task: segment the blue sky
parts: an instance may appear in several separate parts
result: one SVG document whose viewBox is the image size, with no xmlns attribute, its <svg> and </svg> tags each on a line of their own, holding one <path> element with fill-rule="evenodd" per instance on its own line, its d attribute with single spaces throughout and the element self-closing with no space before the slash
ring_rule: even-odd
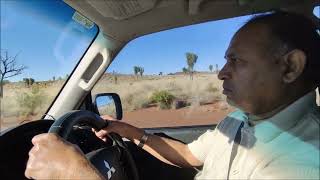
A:
<svg viewBox="0 0 320 180">
<path fill-rule="evenodd" d="M 133 73 L 133 66 L 143 66 L 146 74 L 158 74 L 162 72 L 166 74 L 181 71 L 183 67 L 187 67 L 186 62 L 185 52 L 193 52 L 199 56 L 194 68 L 197 71 L 209 71 L 208 67 L 211 64 L 214 68 L 217 63 L 220 69 L 221 69 L 225 62 L 224 58 L 224 54 L 233 35 L 251 16 L 243 16 L 229 19 L 205 23 L 178 28 L 140 37 L 130 42 L 119 54 L 106 72 L 114 72 L 129 74 Z M 320 8 L 316 7 L 313 13 L 319 16 L 320 12 Z"/>
<path fill-rule="evenodd" d="M 41 9 L 48 15 L 39 21 L 39 16 L 34 15 L 39 11 L 30 12 L 31 3 L 27 6 L 19 6 L 17 11 L 12 11 L 15 6 L 9 3 L 13 1 L 1 1 L 1 49 L 7 49 L 12 56 L 18 53 L 18 63 L 28 67 L 22 75 L 9 79 L 11 81 L 18 81 L 25 77 L 29 77 L 33 78 L 37 81 L 52 79 L 53 76 L 58 77 L 63 77 L 67 74 L 70 74 L 73 68 L 80 58 L 97 30 L 96 28 L 90 29 L 87 35 L 83 35 L 86 30 L 78 24 L 70 19 L 73 13 L 70 7 L 59 8 L 59 12 L 55 10 L 60 4 L 56 7 L 51 4 L 44 11 L 43 4 Z M 192 52 L 198 54 L 198 60 L 194 68 L 197 71 L 209 71 L 208 66 L 218 64 L 220 69 L 224 65 L 225 61 L 223 57 L 232 36 L 236 31 L 250 16 L 241 17 L 178 28 L 148 35 L 132 40 L 118 55 L 107 71 L 128 74 L 133 74 L 133 66 L 144 66 L 145 74 L 172 73 L 180 71 L 186 64 L 185 52 Z M 54 15 L 58 15 L 62 20 L 58 22 L 49 19 Z"/>
<path fill-rule="evenodd" d="M 209 22 L 160 32 L 138 38 L 131 41 L 119 54 L 108 70 L 108 72 L 116 72 L 129 74 L 133 72 L 133 66 L 142 66 L 145 70 L 145 74 L 158 74 L 159 72 L 168 73 L 181 71 L 182 68 L 187 66 L 185 54 L 187 52 L 192 52 L 198 55 L 198 59 L 194 69 L 198 71 L 209 71 L 208 67 L 211 63 L 215 68 L 215 64 L 218 64 L 221 68 L 225 62 L 224 57 L 225 50 L 227 49 L 229 42 L 232 36 L 236 31 L 250 16 L 246 16 L 244 17 L 234 18 L 221 21 Z"/>
<path fill-rule="evenodd" d="M 37 81 L 52 79 L 53 76 L 58 77 L 65 77 L 65 75 L 70 73 L 98 31 L 97 27 L 93 27 L 89 31 L 71 19 L 74 12 L 71 8 L 67 6 L 61 7 L 61 3 L 52 3 L 55 1 L 50 1 L 48 2 L 42 1 L 41 8 L 36 8 L 32 9 L 31 7 L 35 7 L 37 1 L 17 1 L 1 1 L 1 50 L 7 50 L 10 56 L 14 56 L 18 53 L 17 60 L 17 64 L 27 66 L 22 75 L 7 79 L 11 81 L 19 81 L 26 77 L 34 78 Z M 46 17 L 40 17 L 37 13 L 46 11 Z M 53 18 L 59 15 L 59 21 Z M 85 31 L 87 33 L 81 33 Z"/>
</svg>

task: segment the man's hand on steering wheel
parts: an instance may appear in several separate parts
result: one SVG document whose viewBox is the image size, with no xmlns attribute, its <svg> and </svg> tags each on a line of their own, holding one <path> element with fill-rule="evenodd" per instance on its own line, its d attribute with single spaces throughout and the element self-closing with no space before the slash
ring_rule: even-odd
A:
<svg viewBox="0 0 320 180">
<path fill-rule="evenodd" d="M 130 140 L 136 144 L 139 143 L 139 139 L 141 138 L 144 133 L 144 131 L 138 128 L 126 123 L 122 122 L 120 122 L 112 117 L 108 115 L 105 115 L 101 117 L 103 118 L 103 119 L 109 122 L 107 126 L 98 131 L 97 131 L 93 129 L 93 130 L 97 137 L 106 142 L 109 133 L 116 133 L 120 135 L 122 137 L 126 138 Z"/>
<path fill-rule="evenodd" d="M 32 140 L 33 146 L 29 153 L 29 158 L 27 163 L 27 167 L 25 171 L 25 176 L 29 178 L 38 179 L 100 179 L 104 179 L 99 173 L 91 164 L 86 158 L 82 152 L 77 146 L 70 143 L 66 141 L 57 135 L 52 133 L 46 133 L 35 136 Z"/>
</svg>

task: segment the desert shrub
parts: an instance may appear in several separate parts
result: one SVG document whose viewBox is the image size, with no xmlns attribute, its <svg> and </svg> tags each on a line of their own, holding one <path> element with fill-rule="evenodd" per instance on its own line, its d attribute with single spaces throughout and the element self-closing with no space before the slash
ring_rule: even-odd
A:
<svg viewBox="0 0 320 180">
<path fill-rule="evenodd" d="M 44 92 L 39 89 L 41 88 L 36 87 L 32 87 L 32 90 L 29 92 L 25 92 L 21 94 L 17 97 L 17 102 L 20 107 L 21 111 L 20 111 L 22 115 L 28 116 L 29 115 L 35 115 L 41 111 L 42 109 L 41 110 L 42 105 L 46 102 L 47 97 L 44 93 Z"/>
<path fill-rule="evenodd" d="M 162 109 L 170 109 L 172 103 L 175 98 L 175 96 L 174 96 L 170 93 L 167 91 L 163 90 L 161 91 L 157 91 L 153 93 L 150 99 L 151 99 L 151 102 L 155 102 L 158 103 L 159 107 Z"/>
<path fill-rule="evenodd" d="M 216 85 L 215 87 L 213 83 L 209 83 L 206 88 L 206 91 L 214 93 L 219 92 L 219 88 L 216 87 Z"/>
<path fill-rule="evenodd" d="M 129 94 L 125 96 L 121 99 L 123 106 L 123 110 L 126 111 L 133 111 L 139 109 L 148 107 L 150 101 L 145 94 L 146 93 L 136 93 L 134 94 Z"/>
</svg>

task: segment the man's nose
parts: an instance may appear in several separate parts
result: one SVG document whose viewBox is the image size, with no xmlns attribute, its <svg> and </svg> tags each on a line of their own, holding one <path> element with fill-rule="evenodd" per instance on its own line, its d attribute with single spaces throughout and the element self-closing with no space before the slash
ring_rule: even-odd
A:
<svg viewBox="0 0 320 180">
<path fill-rule="evenodd" d="M 229 68 L 228 64 L 227 62 L 219 72 L 218 75 L 218 79 L 222 80 L 231 79 L 231 75 L 230 66 Z"/>
</svg>

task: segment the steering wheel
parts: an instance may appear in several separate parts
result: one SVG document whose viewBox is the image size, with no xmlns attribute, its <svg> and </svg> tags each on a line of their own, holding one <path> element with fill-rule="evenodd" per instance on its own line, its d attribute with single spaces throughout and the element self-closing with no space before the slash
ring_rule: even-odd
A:
<svg viewBox="0 0 320 180">
<path fill-rule="evenodd" d="M 113 180 L 117 180 L 130 179 L 137 180 L 139 179 L 138 172 L 136 165 L 130 152 L 127 146 L 119 135 L 115 133 L 109 133 L 109 139 L 113 140 L 113 145 L 110 147 L 105 147 L 91 152 L 85 155 L 90 161 L 99 171 L 105 178 Z M 96 130 L 100 130 L 108 125 L 108 121 L 103 120 L 100 116 L 90 111 L 76 110 L 67 113 L 55 121 L 51 126 L 48 132 L 51 133 L 55 133 L 60 136 L 66 140 L 68 140 L 69 136 L 72 131 L 74 125 L 85 125 L 90 126 Z M 131 173 L 127 171 L 131 168 Z"/>
</svg>

